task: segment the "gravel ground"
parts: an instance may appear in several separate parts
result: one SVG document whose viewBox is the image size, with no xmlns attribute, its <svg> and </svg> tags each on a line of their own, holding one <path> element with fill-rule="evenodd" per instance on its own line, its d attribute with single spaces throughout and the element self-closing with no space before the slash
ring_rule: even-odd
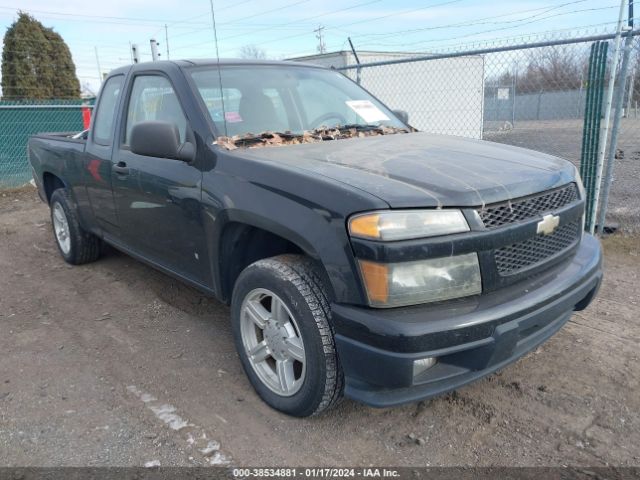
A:
<svg viewBox="0 0 640 480">
<path fill-rule="evenodd" d="M 500 465 L 640 465 L 640 372 L 638 368 L 640 336 L 639 308 L 640 237 L 615 236 L 606 240 L 606 279 L 597 301 L 586 311 L 580 313 L 550 341 L 504 371 L 444 397 L 398 408 L 377 410 L 347 401 L 320 417 L 301 420 L 280 415 L 262 403 L 249 386 L 233 348 L 228 308 L 118 252 L 111 252 L 94 264 L 78 267 L 66 266 L 55 249 L 46 206 L 37 200 L 33 189 L 0 194 L 0 435 L 0 466 L 138 466 L 153 462 L 166 466 L 218 464 L 251 465 L 393 465 L 397 466 Z"/>
<path fill-rule="evenodd" d="M 622 119 L 617 149 L 622 153 L 616 160 L 607 216 L 607 225 L 615 224 L 626 233 L 640 233 L 640 119 Z M 543 152 L 561 157 L 571 161 L 577 166 L 580 162 L 583 120 L 554 120 L 552 121 L 516 121 L 515 128 L 484 132 L 484 139 L 491 141 L 508 144 Z"/>
</svg>

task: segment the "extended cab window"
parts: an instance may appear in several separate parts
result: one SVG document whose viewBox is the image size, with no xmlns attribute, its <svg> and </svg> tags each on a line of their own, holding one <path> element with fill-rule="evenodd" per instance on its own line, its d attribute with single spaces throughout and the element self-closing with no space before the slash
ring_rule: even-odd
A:
<svg viewBox="0 0 640 480">
<path fill-rule="evenodd" d="M 167 78 L 157 75 L 143 75 L 135 78 L 127 111 L 125 136 L 124 143 L 129 144 L 131 130 L 136 123 L 147 121 L 163 121 L 175 124 L 178 128 L 181 143 L 185 141 L 186 127 L 187 121 L 173 88 Z"/>
<path fill-rule="evenodd" d="M 93 138 L 94 142 L 103 145 L 111 145 L 113 132 L 113 127 L 116 111 L 124 77 L 123 74 L 109 78 L 106 82 L 103 88 L 93 125 Z"/>
</svg>

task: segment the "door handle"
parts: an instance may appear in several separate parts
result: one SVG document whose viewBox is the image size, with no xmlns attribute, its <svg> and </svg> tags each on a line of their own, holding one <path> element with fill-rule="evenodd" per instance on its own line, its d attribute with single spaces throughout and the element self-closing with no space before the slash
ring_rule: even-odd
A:
<svg viewBox="0 0 640 480">
<path fill-rule="evenodd" d="M 129 174 L 129 167 L 127 167 L 125 162 L 120 161 L 112 167 L 113 171 L 117 173 L 118 174 L 122 174 L 124 175 Z"/>
</svg>

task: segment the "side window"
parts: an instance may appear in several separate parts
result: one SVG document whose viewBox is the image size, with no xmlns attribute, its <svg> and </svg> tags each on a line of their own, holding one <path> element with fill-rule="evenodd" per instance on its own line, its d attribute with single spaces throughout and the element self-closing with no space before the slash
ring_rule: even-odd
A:
<svg viewBox="0 0 640 480">
<path fill-rule="evenodd" d="M 145 75 L 135 77 L 127 110 L 126 125 L 124 144 L 129 144 L 131 130 L 136 123 L 147 121 L 163 121 L 175 124 L 178 128 L 181 142 L 185 141 L 187 121 L 174 90 L 169 81 L 165 77 L 156 75 Z"/>
<path fill-rule="evenodd" d="M 93 141 L 98 144 L 107 146 L 112 144 L 113 128 L 118 101 L 122 88 L 124 76 L 119 75 L 109 78 L 103 87 L 93 124 Z"/>
</svg>

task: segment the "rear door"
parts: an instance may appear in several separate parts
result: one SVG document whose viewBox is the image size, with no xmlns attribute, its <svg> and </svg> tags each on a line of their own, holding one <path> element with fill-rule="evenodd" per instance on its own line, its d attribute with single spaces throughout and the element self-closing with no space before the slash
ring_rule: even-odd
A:
<svg viewBox="0 0 640 480">
<path fill-rule="evenodd" d="M 113 189 L 122 237 L 128 247 L 147 258 L 174 272 L 204 284 L 208 278 L 206 266 L 207 255 L 204 243 L 204 234 L 201 213 L 201 187 L 202 171 L 189 162 L 134 154 L 129 147 L 131 130 L 136 123 L 151 120 L 168 121 L 178 126 L 181 143 L 192 137 L 190 126 L 179 98 L 168 77 L 158 73 L 142 73 L 133 77 L 128 98 L 124 106 L 121 137 L 113 156 Z"/>
</svg>

